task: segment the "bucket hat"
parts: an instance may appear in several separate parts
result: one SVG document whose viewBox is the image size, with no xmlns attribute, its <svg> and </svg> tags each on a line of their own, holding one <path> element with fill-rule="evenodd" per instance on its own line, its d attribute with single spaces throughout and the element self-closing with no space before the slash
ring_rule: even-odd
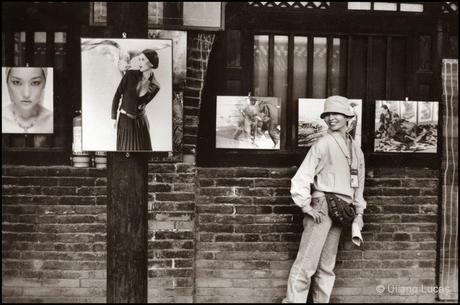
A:
<svg viewBox="0 0 460 305">
<path fill-rule="evenodd" d="M 335 95 L 327 98 L 324 104 L 324 109 L 323 113 L 319 116 L 323 119 L 326 115 L 328 113 L 339 113 L 345 115 L 343 116 L 352 117 L 354 116 L 354 114 L 349 103 L 349 101 L 346 97 Z"/>
</svg>

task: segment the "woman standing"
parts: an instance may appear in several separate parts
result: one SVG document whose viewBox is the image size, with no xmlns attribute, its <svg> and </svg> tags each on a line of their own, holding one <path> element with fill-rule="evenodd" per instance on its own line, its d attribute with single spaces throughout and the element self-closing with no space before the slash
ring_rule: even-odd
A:
<svg viewBox="0 0 460 305">
<path fill-rule="evenodd" d="M 290 271 L 287 288 L 287 293 L 283 303 L 305 303 L 311 286 L 314 303 L 328 303 L 333 289 L 335 278 L 334 270 L 339 241 L 342 229 L 339 225 L 333 223 L 328 213 L 328 205 L 326 200 L 325 193 L 332 193 L 349 204 L 353 204 L 356 214 L 354 221 L 358 226 L 360 231 L 363 225 L 363 212 L 366 207 L 366 202 L 363 197 L 365 173 L 363 153 L 358 145 L 347 132 L 348 125 L 354 115 L 351 109 L 347 98 L 340 96 L 332 96 L 326 99 L 321 117 L 329 127 L 327 133 L 314 143 L 295 175 L 291 181 L 291 192 L 294 203 L 301 208 L 305 214 L 303 222 L 304 227 L 298 252 L 296 259 Z"/>
<path fill-rule="evenodd" d="M 9 96 L 11 103 L 2 109 L 2 133 L 53 133 L 53 112 L 47 109 L 43 105 L 44 94 L 47 78 L 47 68 L 33 67 L 14 67 L 5 69 L 5 75 Z"/>
<path fill-rule="evenodd" d="M 124 151 L 151 151 L 152 147 L 150 138 L 149 123 L 145 113 L 145 106 L 153 99 L 160 89 L 160 86 L 155 77 L 153 69 L 158 68 L 159 60 L 156 50 L 146 49 L 138 57 L 139 70 L 127 70 L 122 79 L 113 98 L 111 119 L 115 120 L 114 126 L 117 130 L 117 150 Z"/>
</svg>

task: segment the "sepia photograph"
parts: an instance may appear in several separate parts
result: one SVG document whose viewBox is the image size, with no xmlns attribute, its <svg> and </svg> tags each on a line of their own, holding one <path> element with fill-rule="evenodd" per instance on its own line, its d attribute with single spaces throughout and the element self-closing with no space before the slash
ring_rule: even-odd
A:
<svg viewBox="0 0 460 305">
<path fill-rule="evenodd" d="M 173 119 L 172 123 L 173 129 L 173 152 L 178 153 L 182 152 L 183 126 L 183 95 L 186 80 L 187 58 L 187 32 L 185 31 L 159 30 L 155 29 L 148 29 L 148 38 L 153 39 L 172 39 L 173 61 L 173 88 L 172 113 Z"/>
<path fill-rule="evenodd" d="M 83 150 L 88 151 L 98 150 L 105 151 L 172 151 L 172 41 L 168 39 L 105 39 L 81 38 L 82 66 L 82 136 Z"/>
<path fill-rule="evenodd" d="M 210 29 L 221 29 L 223 26 L 223 6 L 226 4 L 222 2 L 148 2 L 148 22 L 150 26 L 161 27 L 166 28 L 170 27 L 189 28 L 197 29 L 201 28 Z"/>
<path fill-rule="evenodd" d="M 298 141 L 297 145 L 300 147 L 308 147 L 312 145 L 315 140 L 327 131 L 328 127 L 324 120 L 320 118 L 321 113 L 323 112 L 325 99 L 318 99 L 300 98 L 298 105 Z M 362 105 L 362 101 L 357 99 L 349 99 L 349 104 L 353 113 L 355 114 L 348 126 L 347 130 L 359 146 L 361 146 Z"/>
<path fill-rule="evenodd" d="M 216 148 L 251 149 L 280 149 L 280 120 L 279 116 L 280 110 L 280 102 L 279 98 L 273 97 L 232 96 L 231 96 L 217 96 L 216 119 Z"/>
<path fill-rule="evenodd" d="M 27 134 L 48 134 L 53 133 L 54 114 L 53 109 L 54 100 L 53 93 L 53 68 L 49 67 L 2 67 L 2 133 Z"/>
<path fill-rule="evenodd" d="M 438 131 L 438 102 L 432 101 L 391 101 L 377 100 L 375 106 L 375 127 L 374 152 L 431 153 L 437 153 Z"/>
<path fill-rule="evenodd" d="M 2 1 L 2 303 L 35 303 L 278 304 L 282 303 L 311 304 L 458 303 L 458 2 L 239 2 L 96 2 Z M 44 124 L 50 133 L 40 134 Z"/>
</svg>

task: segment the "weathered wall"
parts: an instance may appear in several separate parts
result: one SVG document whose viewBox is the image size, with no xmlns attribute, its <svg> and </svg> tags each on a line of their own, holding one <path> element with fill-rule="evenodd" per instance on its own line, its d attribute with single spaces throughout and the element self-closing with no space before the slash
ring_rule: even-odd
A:
<svg viewBox="0 0 460 305">
<path fill-rule="evenodd" d="M 149 164 L 149 302 L 279 302 L 284 295 L 287 276 L 298 247 L 302 216 L 299 209 L 293 205 L 289 195 L 290 180 L 296 168 L 197 168 L 184 164 Z M 2 169 L 3 180 L 2 209 L 2 301 L 79 302 L 105 301 L 106 255 L 105 243 L 106 203 L 105 170 L 77 169 L 70 167 L 29 167 L 4 165 Z M 337 280 L 332 299 L 338 302 L 434 301 L 434 294 L 405 295 L 399 292 L 378 294 L 376 285 L 410 287 L 435 286 L 436 242 L 438 206 L 438 171 L 403 169 L 368 169 L 365 194 L 369 204 L 365 214 L 364 245 L 361 249 L 351 244 L 349 234 L 343 234 L 336 269 Z"/>
<path fill-rule="evenodd" d="M 105 302 L 106 268 L 106 171 L 91 169 L 80 169 L 69 167 L 40 167 L 8 166 L 2 165 L 2 302 Z"/>
<path fill-rule="evenodd" d="M 300 209 L 294 206 L 289 194 L 290 179 L 297 169 L 257 168 L 200 168 L 198 172 L 197 223 L 196 288 L 195 301 L 201 302 L 280 302 L 284 296 L 288 273 L 296 254 L 302 229 L 302 215 Z M 351 244 L 350 233 L 342 234 L 336 269 L 337 280 L 331 301 L 346 302 L 435 301 L 435 294 L 416 294 L 406 296 L 396 292 L 391 294 L 392 286 L 435 286 L 437 214 L 438 171 L 424 170 L 404 169 L 367 169 L 365 198 L 369 201 L 365 213 L 364 246 L 359 248 Z M 386 291 L 379 295 L 376 285 L 385 285 Z"/>
<path fill-rule="evenodd" d="M 149 302 L 278 302 L 284 297 L 287 276 L 299 244 L 302 215 L 292 202 L 289 192 L 290 179 L 297 168 L 200 168 L 184 163 L 150 163 L 149 168 Z M 2 301 L 47 302 L 105 302 L 106 270 L 106 170 L 76 169 L 68 166 L 46 167 L 14 166 L 2 165 Z M 351 302 L 435 301 L 434 294 L 390 292 L 377 293 L 376 286 L 384 284 L 384 288 L 434 286 L 436 265 L 439 171 L 423 169 L 393 168 L 379 169 L 368 166 L 365 197 L 368 201 L 364 231 L 365 245 L 360 249 L 351 244 L 349 234 L 343 234 L 337 262 L 337 278 L 332 301 Z M 202 89 L 212 38 L 196 34 L 189 37 L 188 75 L 184 98 L 184 153 L 195 155 Z"/>
<path fill-rule="evenodd" d="M 153 303 L 166 302 L 192 302 L 194 290 L 195 224 L 196 168 L 192 162 L 172 164 L 149 164 L 149 266 L 148 301 Z M 214 34 L 188 33 L 187 79 L 184 94 L 184 135 L 183 140 L 184 154 L 194 157 L 196 153 L 196 149 L 199 119 L 199 112 L 209 57 L 214 40 Z"/>
<path fill-rule="evenodd" d="M 195 193 L 195 167 L 185 164 L 149 164 L 149 179 L 149 238 L 148 246 L 149 264 L 148 301 L 152 303 L 162 303 L 193 302 L 193 273 L 195 240 L 194 235 Z"/>
</svg>

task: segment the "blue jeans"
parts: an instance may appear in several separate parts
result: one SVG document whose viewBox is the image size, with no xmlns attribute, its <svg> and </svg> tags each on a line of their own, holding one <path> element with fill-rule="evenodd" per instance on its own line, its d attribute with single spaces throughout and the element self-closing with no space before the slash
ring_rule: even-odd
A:
<svg viewBox="0 0 460 305">
<path fill-rule="evenodd" d="M 291 268 L 288 280 L 286 297 L 282 303 L 305 303 L 307 299 L 308 293 L 311 285 L 313 301 L 315 303 L 328 303 L 331 295 L 335 280 L 334 270 L 339 241 L 341 232 L 341 228 L 332 224 L 332 221 L 328 214 L 327 204 L 325 196 L 318 198 L 312 198 L 312 207 L 318 211 L 322 210 L 327 216 L 322 215 L 322 219 L 321 223 L 315 223 L 311 216 L 305 215 L 303 222 L 304 229 L 301 239 L 297 256 Z M 312 286 L 311 283 L 312 276 L 314 279 Z"/>
</svg>

